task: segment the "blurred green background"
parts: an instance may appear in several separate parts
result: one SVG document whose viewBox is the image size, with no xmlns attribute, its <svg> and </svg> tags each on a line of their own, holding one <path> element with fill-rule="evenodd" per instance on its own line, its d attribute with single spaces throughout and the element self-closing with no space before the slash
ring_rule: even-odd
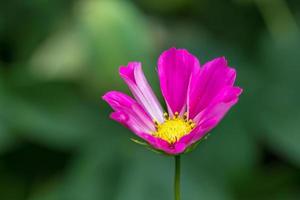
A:
<svg viewBox="0 0 300 200">
<path fill-rule="evenodd" d="M 173 46 L 187 49 L 198 57 L 202 63 L 219 56 L 226 56 L 230 65 L 238 70 L 237 82 L 244 90 L 239 102 L 212 132 L 211 136 L 191 153 L 182 158 L 182 194 L 184 200 L 296 200 L 300 199 L 300 65 L 300 0 L 135 0 L 131 1 L 77 0 L 0 0 L 0 200 L 133 200 L 172 199 L 173 159 L 152 152 L 130 141 L 133 134 L 122 126 L 108 119 L 110 109 L 100 98 L 108 90 L 129 91 L 118 75 L 118 67 L 130 61 L 142 61 L 146 76 L 161 99 L 156 71 L 156 61 L 161 52 Z"/>
</svg>

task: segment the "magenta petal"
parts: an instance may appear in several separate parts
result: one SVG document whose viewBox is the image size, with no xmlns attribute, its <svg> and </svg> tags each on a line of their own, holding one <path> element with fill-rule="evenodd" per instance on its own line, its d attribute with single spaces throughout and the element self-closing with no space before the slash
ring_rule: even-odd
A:
<svg viewBox="0 0 300 200">
<path fill-rule="evenodd" d="M 156 120 L 161 123 L 164 121 L 163 115 L 163 111 L 160 104 L 146 79 L 142 70 L 141 63 L 137 62 L 131 62 L 126 66 L 121 66 L 119 70 L 121 76 L 127 84 L 132 93 L 137 101 L 144 109 L 150 116 L 151 118 Z"/>
<path fill-rule="evenodd" d="M 191 74 L 198 70 L 200 66 L 198 59 L 186 50 L 182 49 L 171 48 L 160 55 L 158 62 L 158 71 L 162 93 L 164 97 L 169 110 L 171 115 L 176 112 L 182 113 L 185 110 L 187 101 L 187 92 Z"/>
<path fill-rule="evenodd" d="M 178 141 L 184 143 L 188 146 L 195 142 L 199 140 L 204 136 L 217 125 L 220 121 L 233 105 L 237 103 L 238 99 L 238 96 L 242 93 L 242 89 L 237 87 L 232 87 L 228 87 L 223 89 L 218 95 L 211 103 L 211 104 L 195 117 L 194 120 L 198 124 L 196 128 L 189 134 L 183 137 Z"/>
<path fill-rule="evenodd" d="M 156 149 L 163 151 L 168 154 L 174 155 L 182 153 L 186 148 L 186 144 L 184 143 L 178 143 L 178 142 L 174 144 L 170 144 L 166 141 L 162 139 L 158 138 L 148 134 L 142 134 L 141 137 L 145 140 L 152 146 Z"/>
<path fill-rule="evenodd" d="M 114 91 L 110 91 L 103 96 L 103 99 L 113 108 L 115 112 L 111 113 L 110 117 L 115 120 L 127 127 L 131 129 L 132 131 L 138 135 L 142 132 L 147 132 L 145 133 L 151 134 L 151 132 L 155 130 L 155 126 L 153 122 L 146 112 L 144 110 L 136 101 L 127 95 L 120 92 Z"/>
<path fill-rule="evenodd" d="M 174 144 L 170 146 L 170 145 L 162 147 L 162 150 L 168 154 L 170 154 L 174 155 L 179 154 L 184 152 L 187 146 L 185 145 L 187 144 L 177 142 L 177 143 Z"/>
<path fill-rule="evenodd" d="M 188 96 L 188 106 L 189 118 L 193 118 L 210 104 L 218 94 L 224 87 L 231 86 L 233 85 L 235 80 L 236 74 L 235 69 L 228 67 L 227 62 L 224 57 L 220 57 L 222 58 L 217 58 L 203 65 L 203 67 L 197 73 L 193 74 L 189 87 Z"/>
<path fill-rule="evenodd" d="M 232 106 L 237 103 L 239 95 L 242 93 L 242 89 L 238 87 L 232 87 L 228 87 L 223 89 L 215 98 L 207 108 L 206 108 L 195 117 L 194 120 L 200 125 L 207 122 L 209 120 L 214 120 L 218 123 Z"/>
</svg>

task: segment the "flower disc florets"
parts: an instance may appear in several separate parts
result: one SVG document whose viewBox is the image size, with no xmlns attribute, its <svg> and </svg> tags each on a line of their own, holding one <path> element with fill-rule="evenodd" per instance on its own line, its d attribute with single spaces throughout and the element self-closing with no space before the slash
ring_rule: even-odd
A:
<svg viewBox="0 0 300 200">
<path fill-rule="evenodd" d="M 155 122 L 156 127 L 156 131 L 152 133 L 154 136 L 162 139 L 166 141 L 171 144 L 175 143 L 177 141 L 182 137 L 186 135 L 192 131 L 195 126 L 195 124 L 192 120 L 188 120 L 186 116 L 187 116 L 187 113 L 184 114 L 183 117 L 180 117 L 177 111 L 174 116 L 175 117 L 170 118 L 168 114 L 164 113 L 165 118 L 164 122 L 160 124 L 157 122 Z"/>
</svg>

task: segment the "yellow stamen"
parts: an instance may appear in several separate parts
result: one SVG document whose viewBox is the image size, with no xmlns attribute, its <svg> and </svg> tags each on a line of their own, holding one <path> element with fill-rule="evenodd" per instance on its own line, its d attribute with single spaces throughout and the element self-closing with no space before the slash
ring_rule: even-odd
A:
<svg viewBox="0 0 300 200">
<path fill-rule="evenodd" d="M 168 114 L 164 113 L 165 120 L 162 124 L 156 123 L 156 130 L 157 131 L 153 132 L 153 136 L 160 138 L 172 144 L 179 140 L 179 139 L 185 135 L 186 135 L 191 132 L 195 126 L 195 124 L 191 119 L 189 120 L 187 119 L 187 115 L 186 113 L 181 117 L 178 112 L 175 112 L 173 118 L 170 118 Z"/>
<path fill-rule="evenodd" d="M 178 111 L 177 113 L 176 111 L 174 115 L 175 117 L 173 118 L 177 118 L 179 115 Z"/>
<path fill-rule="evenodd" d="M 159 125 L 158 121 L 157 120 L 153 120 L 154 123 L 156 127 Z"/>
<path fill-rule="evenodd" d="M 187 118 L 187 112 L 185 112 L 183 116 L 183 119 L 186 120 Z"/>
<path fill-rule="evenodd" d="M 164 116 L 165 120 L 168 120 L 169 118 L 169 114 L 165 112 L 164 111 Z"/>
</svg>

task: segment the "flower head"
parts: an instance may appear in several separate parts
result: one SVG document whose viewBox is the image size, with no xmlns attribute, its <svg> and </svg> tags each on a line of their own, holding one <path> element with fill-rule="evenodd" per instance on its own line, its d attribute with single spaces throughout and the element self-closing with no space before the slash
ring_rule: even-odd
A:
<svg viewBox="0 0 300 200">
<path fill-rule="evenodd" d="M 201 66 L 197 58 L 184 49 L 171 48 L 160 55 L 158 62 L 158 74 L 160 82 L 161 91 L 166 103 L 168 112 L 165 112 L 151 88 L 143 73 L 141 63 L 137 62 L 131 62 L 126 66 L 121 66 L 119 71 L 121 76 L 133 94 L 134 98 L 120 92 L 112 91 L 106 93 L 103 98 L 115 111 L 111 113 L 110 117 L 124 125 L 130 129 L 138 136 L 144 140 L 155 149 L 162 151 L 168 154 L 179 154 L 184 152 L 189 147 L 204 137 L 210 130 L 216 126 L 226 113 L 237 101 L 242 89 L 234 85 L 236 74 L 235 70 L 229 67 L 224 57 L 217 58 Z"/>
</svg>

